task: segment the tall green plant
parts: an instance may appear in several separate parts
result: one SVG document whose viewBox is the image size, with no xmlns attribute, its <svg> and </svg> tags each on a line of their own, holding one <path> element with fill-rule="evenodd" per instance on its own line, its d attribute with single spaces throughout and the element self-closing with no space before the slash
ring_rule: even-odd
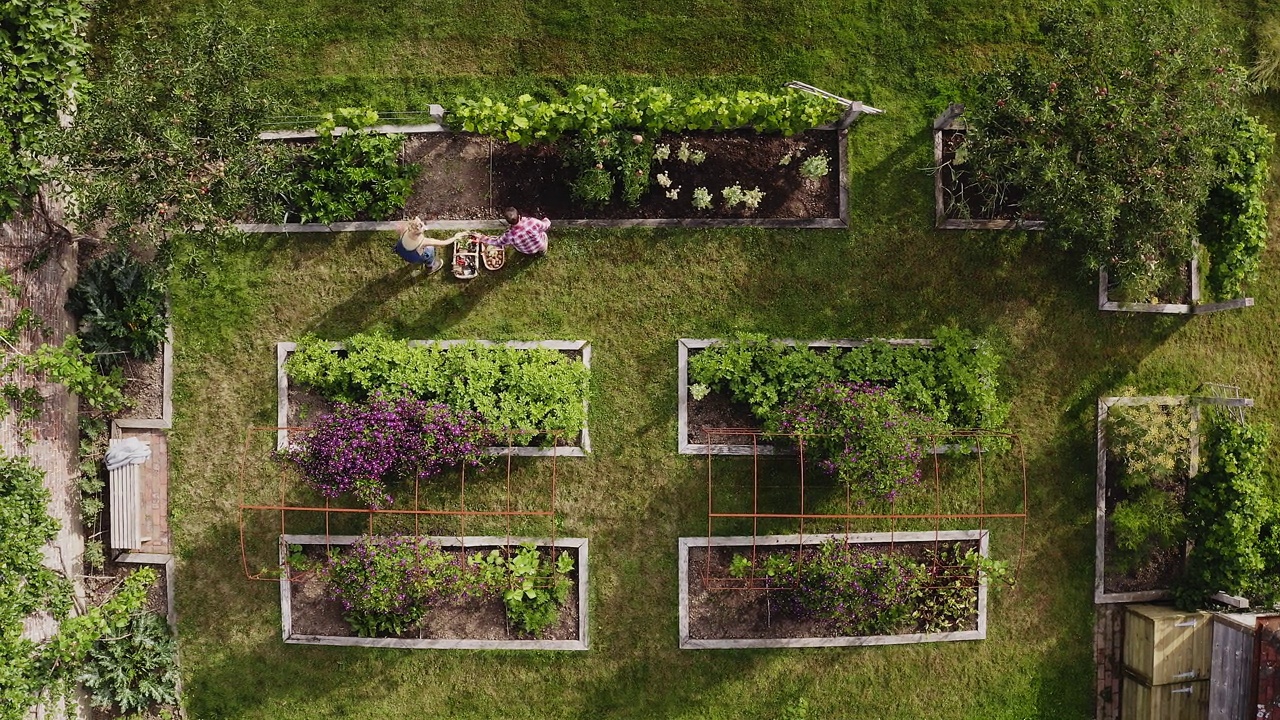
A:
<svg viewBox="0 0 1280 720">
<path fill-rule="evenodd" d="M 1114 405 L 1108 411 L 1106 432 L 1110 451 L 1125 468 L 1120 482 L 1126 489 L 1136 492 L 1150 485 L 1177 481 L 1189 471 L 1192 426 L 1190 408 L 1184 405 L 1162 405 L 1145 404 L 1129 406 Z M 1133 394 L 1132 388 L 1121 394 Z"/>
<path fill-rule="evenodd" d="M 1223 176 L 1211 190 L 1200 221 L 1200 241 L 1209 253 L 1208 284 L 1213 295 L 1219 299 L 1238 297 L 1243 294 L 1243 285 L 1256 275 L 1268 235 L 1266 193 L 1269 177 L 1268 166 L 1275 137 L 1261 122 L 1242 111 L 1235 117 L 1235 132 L 1229 144 L 1219 150 Z"/>
<path fill-rule="evenodd" d="M 127 248 L 119 248 L 91 263 L 69 294 L 66 308 L 79 317 L 81 343 L 87 351 L 95 353 L 100 366 L 113 367 L 120 364 L 126 356 L 145 361 L 153 360 L 163 343 L 168 323 L 164 282 L 155 267 L 142 264 Z"/>
<path fill-rule="evenodd" d="M 378 114 L 369 108 L 341 108 L 327 115 L 318 129 L 318 141 L 296 157 L 293 176 L 284 190 L 290 209 L 300 215 L 303 222 L 328 223 L 361 219 L 382 220 L 389 218 L 404 207 L 418 173 L 418 166 L 398 162 L 405 136 L 374 133 L 367 130 L 378 122 Z M 339 127 L 346 127 L 344 132 L 337 132 Z"/>
<path fill-rule="evenodd" d="M 261 167 L 256 147 L 269 103 L 257 81 L 268 65 L 269 36 L 235 23 L 224 10 L 201 12 L 174 31 L 142 23 L 101 53 L 90 68 L 91 87 L 77 96 L 76 122 L 60 137 L 59 154 L 65 158 L 65 181 L 76 199 L 68 211 L 77 228 L 104 228 L 107 237 L 125 245 L 143 239 L 159 246 L 178 233 L 200 235 L 203 245 L 233 234 L 231 224 L 254 197 L 262 196 L 278 179 Z"/>
<path fill-rule="evenodd" d="M 1261 538 L 1274 510 L 1266 494 L 1265 471 L 1269 446 L 1269 427 L 1258 423 L 1238 422 L 1229 417 L 1218 416 L 1210 423 L 1207 446 L 1208 456 L 1205 469 L 1191 481 L 1188 497 L 1188 534 L 1193 546 L 1183 580 L 1175 590 L 1179 605 L 1191 609 L 1199 608 L 1211 594 L 1220 591 L 1249 596 L 1265 584 L 1274 585 L 1275 577 L 1264 577 L 1265 559 Z"/>
<path fill-rule="evenodd" d="M 142 713 L 158 705 L 176 705 L 178 676 L 177 647 L 165 617 L 152 613 L 143 612 L 134 614 L 120 633 L 99 639 L 88 652 L 78 679 L 88 692 L 94 706 L 127 714 Z"/>
<path fill-rule="evenodd" d="M 0 221 L 7 219 L 30 199 L 47 176 L 47 166 L 40 159 L 48 150 L 49 137 L 58 131 L 59 112 L 69 107 L 71 90 L 84 80 L 82 63 L 89 50 L 84 35 L 84 27 L 88 19 L 88 9 L 81 0 L 8 0 L 0 6 L 0 150 Z"/>
<path fill-rule="evenodd" d="M 966 164 L 988 197 L 1000 197 L 1011 187 L 1023 194 L 1022 208 L 1048 222 L 1048 235 L 1063 245 L 1081 250 L 1090 268 L 1106 267 L 1124 284 L 1150 285 L 1152 271 L 1170 266 L 1164 260 L 1190 261 L 1202 206 L 1222 173 L 1216 158 L 1218 149 L 1232 144 L 1234 116 L 1241 107 L 1247 80 L 1232 51 L 1196 11 L 1143 1 L 1122 14 L 1090 15 L 1077 8 L 1055 12 L 1044 22 L 1045 48 L 972 78 L 964 112 L 969 124 Z"/>
</svg>

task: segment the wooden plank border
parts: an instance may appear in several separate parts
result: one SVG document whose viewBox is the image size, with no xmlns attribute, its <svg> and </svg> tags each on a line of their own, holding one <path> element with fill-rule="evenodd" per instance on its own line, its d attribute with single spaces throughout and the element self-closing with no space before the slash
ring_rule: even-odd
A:
<svg viewBox="0 0 1280 720">
<path fill-rule="evenodd" d="M 141 419 L 129 418 L 116 419 L 111 422 L 115 428 L 124 429 L 168 429 L 172 428 L 173 408 L 173 329 L 170 325 L 166 330 L 166 339 L 162 347 L 162 379 L 161 418 L 145 418 Z"/>
<path fill-rule="evenodd" d="M 837 218 L 664 218 L 608 219 L 577 218 L 553 219 L 553 228 L 597 228 L 612 229 L 635 228 L 689 228 L 700 229 L 753 227 L 769 229 L 847 229 L 849 225 L 849 202 L 850 182 L 848 164 L 848 128 L 829 125 L 813 129 L 836 133 L 837 144 L 837 170 L 835 182 L 839 205 Z M 234 223 L 235 229 L 248 234 L 295 234 L 377 232 L 398 232 L 401 221 L 359 221 L 355 222 L 315 223 Z M 426 230 L 505 230 L 507 226 L 502 220 L 488 219 L 468 220 L 424 220 Z M 387 125 L 373 128 L 376 132 L 389 134 L 435 132 L 451 132 L 441 126 Z M 316 137 L 315 130 L 307 131 L 274 131 L 261 133 L 259 137 L 264 140 L 298 139 Z"/>
<path fill-rule="evenodd" d="M 1200 440 L 1200 405 L 1231 407 L 1253 407 L 1254 401 L 1250 398 L 1224 398 L 1197 396 L 1115 396 L 1099 398 L 1097 402 L 1096 423 L 1095 567 L 1094 604 L 1148 602 L 1166 599 L 1171 595 L 1169 589 L 1116 593 L 1108 593 L 1105 588 L 1106 554 L 1106 507 L 1107 441 L 1105 429 L 1111 407 L 1147 405 L 1175 406 L 1190 405 L 1192 422 L 1190 445 L 1189 475 L 1194 476 L 1198 471 Z"/>
<path fill-rule="evenodd" d="M 287 560 L 288 544 L 306 544 L 351 545 L 361 536 L 285 535 L 280 536 L 280 559 L 281 563 L 280 598 L 282 618 L 282 639 L 286 644 L 452 650 L 529 650 L 582 651 L 589 650 L 589 540 L 585 538 L 541 538 L 485 536 L 425 536 L 421 539 L 435 541 L 445 548 L 519 545 L 530 542 L 542 548 L 574 548 L 577 552 L 578 639 L 574 640 L 488 640 L 368 638 L 293 634 L 291 620 L 291 585 Z"/>
<path fill-rule="evenodd" d="M 677 343 L 678 387 L 677 408 L 678 453 L 684 455 L 757 455 L 792 454 L 780 451 L 772 445 L 718 444 L 692 443 L 688 441 L 688 427 L 689 384 L 688 361 L 690 350 L 701 350 L 723 341 L 717 338 L 707 339 L 680 338 Z M 805 340 L 777 339 L 773 341 L 793 346 L 803 345 L 812 348 L 829 348 L 836 347 L 849 348 L 860 347 L 879 340 L 871 339 Z M 931 347 L 935 341 L 931 339 L 889 339 L 883 341 L 893 346 L 918 346 Z M 930 450 L 934 453 L 946 452 L 948 445 Z"/>
<path fill-rule="evenodd" d="M 978 586 L 977 630 L 937 633 L 915 633 L 879 636 L 757 639 L 696 639 L 689 636 L 689 548 L 694 547 L 739 547 L 819 544 L 830 539 L 856 544 L 898 543 L 967 540 L 978 540 L 980 554 L 989 558 L 989 530 L 952 530 L 939 531 L 846 534 L 842 533 L 822 534 L 712 537 L 682 537 L 678 539 L 679 627 L 679 649 L 802 648 L 875 646 L 977 640 L 986 640 L 988 625 L 988 579 L 984 576 Z"/>
<path fill-rule="evenodd" d="M 1017 230 L 1040 231 L 1046 229 L 1048 223 L 1042 220 L 948 218 L 946 214 L 941 173 L 939 169 L 943 160 L 942 136 L 944 130 L 967 131 L 967 125 L 960 117 L 963 111 L 963 105 L 953 104 L 933 122 L 934 168 L 935 228 L 941 230 Z"/>
<path fill-rule="evenodd" d="M 1108 292 L 1109 275 L 1104 267 L 1099 270 L 1098 309 L 1105 312 L 1123 312 L 1165 314 L 1199 315 L 1254 306 L 1255 302 L 1253 297 L 1245 297 L 1213 303 L 1201 303 L 1202 291 L 1202 275 L 1200 271 L 1197 251 L 1189 261 L 1190 277 L 1190 303 L 1183 304 L 1175 303 L 1137 303 L 1110 301 Z"/>
<path fill-rule="evenodd" d="M 592 451 L 589 429 L 589 390 L 583 399 L 584 423 L 576 444 L 570 446 L 544 447 L 518 446 L 493 446 L 485 448 L 485 454 L 493 456 L 546 457 L 584 457 Z M 490 347 L 500 345 L 517 349 L 543 348 L 562 351 L 580 351 L 582 364 L 590 371 L 591 365 L 591 344 L 585 340 L 570 341 L 558 340 L 497 342 L 486 340 L 408 340 L 407 345 L 411 347 L 434 346 L 445 348 L 468 343 L 474 343 Z M 288 392 L 289 383 L 286 365 L 289 355 L 297 350 L 297 342 L 278 342 L 276 346 L 277 403 L 277 450 L 284 450 L 288 445 L 288 419 L 289 415 Z M 342 349 L 342 344 L 334 342 L 330 346 L 335 350 Z"/>
</svg>

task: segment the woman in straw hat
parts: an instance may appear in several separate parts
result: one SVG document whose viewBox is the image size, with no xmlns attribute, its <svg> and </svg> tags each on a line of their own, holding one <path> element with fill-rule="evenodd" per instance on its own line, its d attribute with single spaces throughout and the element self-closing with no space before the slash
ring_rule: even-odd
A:
<svg viewBox="0 0 1280 720">
<path fill-rule="evenodd" d="M 428 275 L 438 271 L 444 266 L 444 261 L 435 248 L 454 244 L 455 238 L 440 240 L 424 236 L 425 224 L 420 218 L 416 217 L 403 223 L 398 241 L 394 248 L 395 253 L 406 261 L 416 266 L 410 274 L 415 275 L 420 274 L 422 265 L 429 266 Z"/>
</svg>

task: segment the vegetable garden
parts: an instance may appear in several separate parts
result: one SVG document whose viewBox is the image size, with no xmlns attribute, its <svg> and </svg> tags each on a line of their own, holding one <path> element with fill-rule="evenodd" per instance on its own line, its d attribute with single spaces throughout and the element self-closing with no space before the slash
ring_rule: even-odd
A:
<svg viewBox="0 0 1280 720">
<path fill-rule="evenodd" d="M 1 91 L 0 136 L 14 152 L 0 167 L 0 201 L 46 239 L 4 277 L 5 397 L 27 447 L 52 441 L 27 375 L 67 386 L 88 414 L 172 427 L 170 509 L 178 581 L 135 573 L 102 606 L 63 613 L 101 545 L 50 575 L 38 557 L 52 527 L 30 508 L 52 502 L 18 460 L 4 472 L 20 505 L 0 565 L 15 570 L 0 685 L 19 714 L 80 682 L 111 716 L 182 709 L 190 717 L 619 717 L 1084 718 L 1095 714 L 1094 604 L 1122 593 L 1158 594 L 1186 608 L 1275 607 L 1280 558 L 1269 424 L 1276 421 L 1274 330 L 1280 294 L 1270 237 L 1275 100 L 1266 77 L 1268 8 L 1141 3 L 1099 14 L 1089 7 L 793 3 L 628 10 L 593 2 L 339 8 L 329 2 L 143 3 L 96 8 L 86 37 L 79 3 L 0 10 L 1 35 L 43 48 L 0 47 L 36 73 Z M 507 204 L 553 220 L 550 251 L 469 280 L 413 274 L 391 251 L 398 222 L 420 216 L 429 231 L 493 230 Z M 81 260 L 73 337 L 55 344 L 7 280 L 67 251 Z M 82 479 L 55 495 L 91 533 L 103 524 L 102 427 L 85 425 Z M 176 591 L 182 669 L 158 619 L 139 610 L 161 582 Z M 1249 387 L 1256 405 L 1212 402 L 1198 393 L 1205 375 Z M 17 629 L 38 608 L 53 610 L 62 632 L 36 642 Z M 57 128 L 61 99 L 80 76 L 74 125 Z"/>
</svg>

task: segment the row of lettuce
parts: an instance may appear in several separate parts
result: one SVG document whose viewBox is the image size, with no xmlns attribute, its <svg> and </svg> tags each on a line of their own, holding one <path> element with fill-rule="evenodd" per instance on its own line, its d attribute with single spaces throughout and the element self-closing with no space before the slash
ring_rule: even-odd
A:
<svg viewBox="0 0 1280 720">
<path fill-rule="evenodd" d="M 154 570 L 143 569 L 128 575 L 113 594 L 99 605 L 75 611 L 75 595 L 70 577 L 46 566 L 44 549 L 59 534 L 59 522 L 47 514 L 50 495 L 44 486 L 44 474 L 24 458 L 0 456 L 0 719 L 24 720 L 36 705 L 57 708 L 70 698 L 77 682 L 83 684 L 93 705 L 125 714 L 151 711 L 157 704 L 173 706 L 177 701 L 176 647 L 165 619 L 145 610 L 146 595 L 157 579 Z M 52 635 L 38 640 L 24 636 L 24 621 L 42 614 L 59 623 Z"/>
</svg>

